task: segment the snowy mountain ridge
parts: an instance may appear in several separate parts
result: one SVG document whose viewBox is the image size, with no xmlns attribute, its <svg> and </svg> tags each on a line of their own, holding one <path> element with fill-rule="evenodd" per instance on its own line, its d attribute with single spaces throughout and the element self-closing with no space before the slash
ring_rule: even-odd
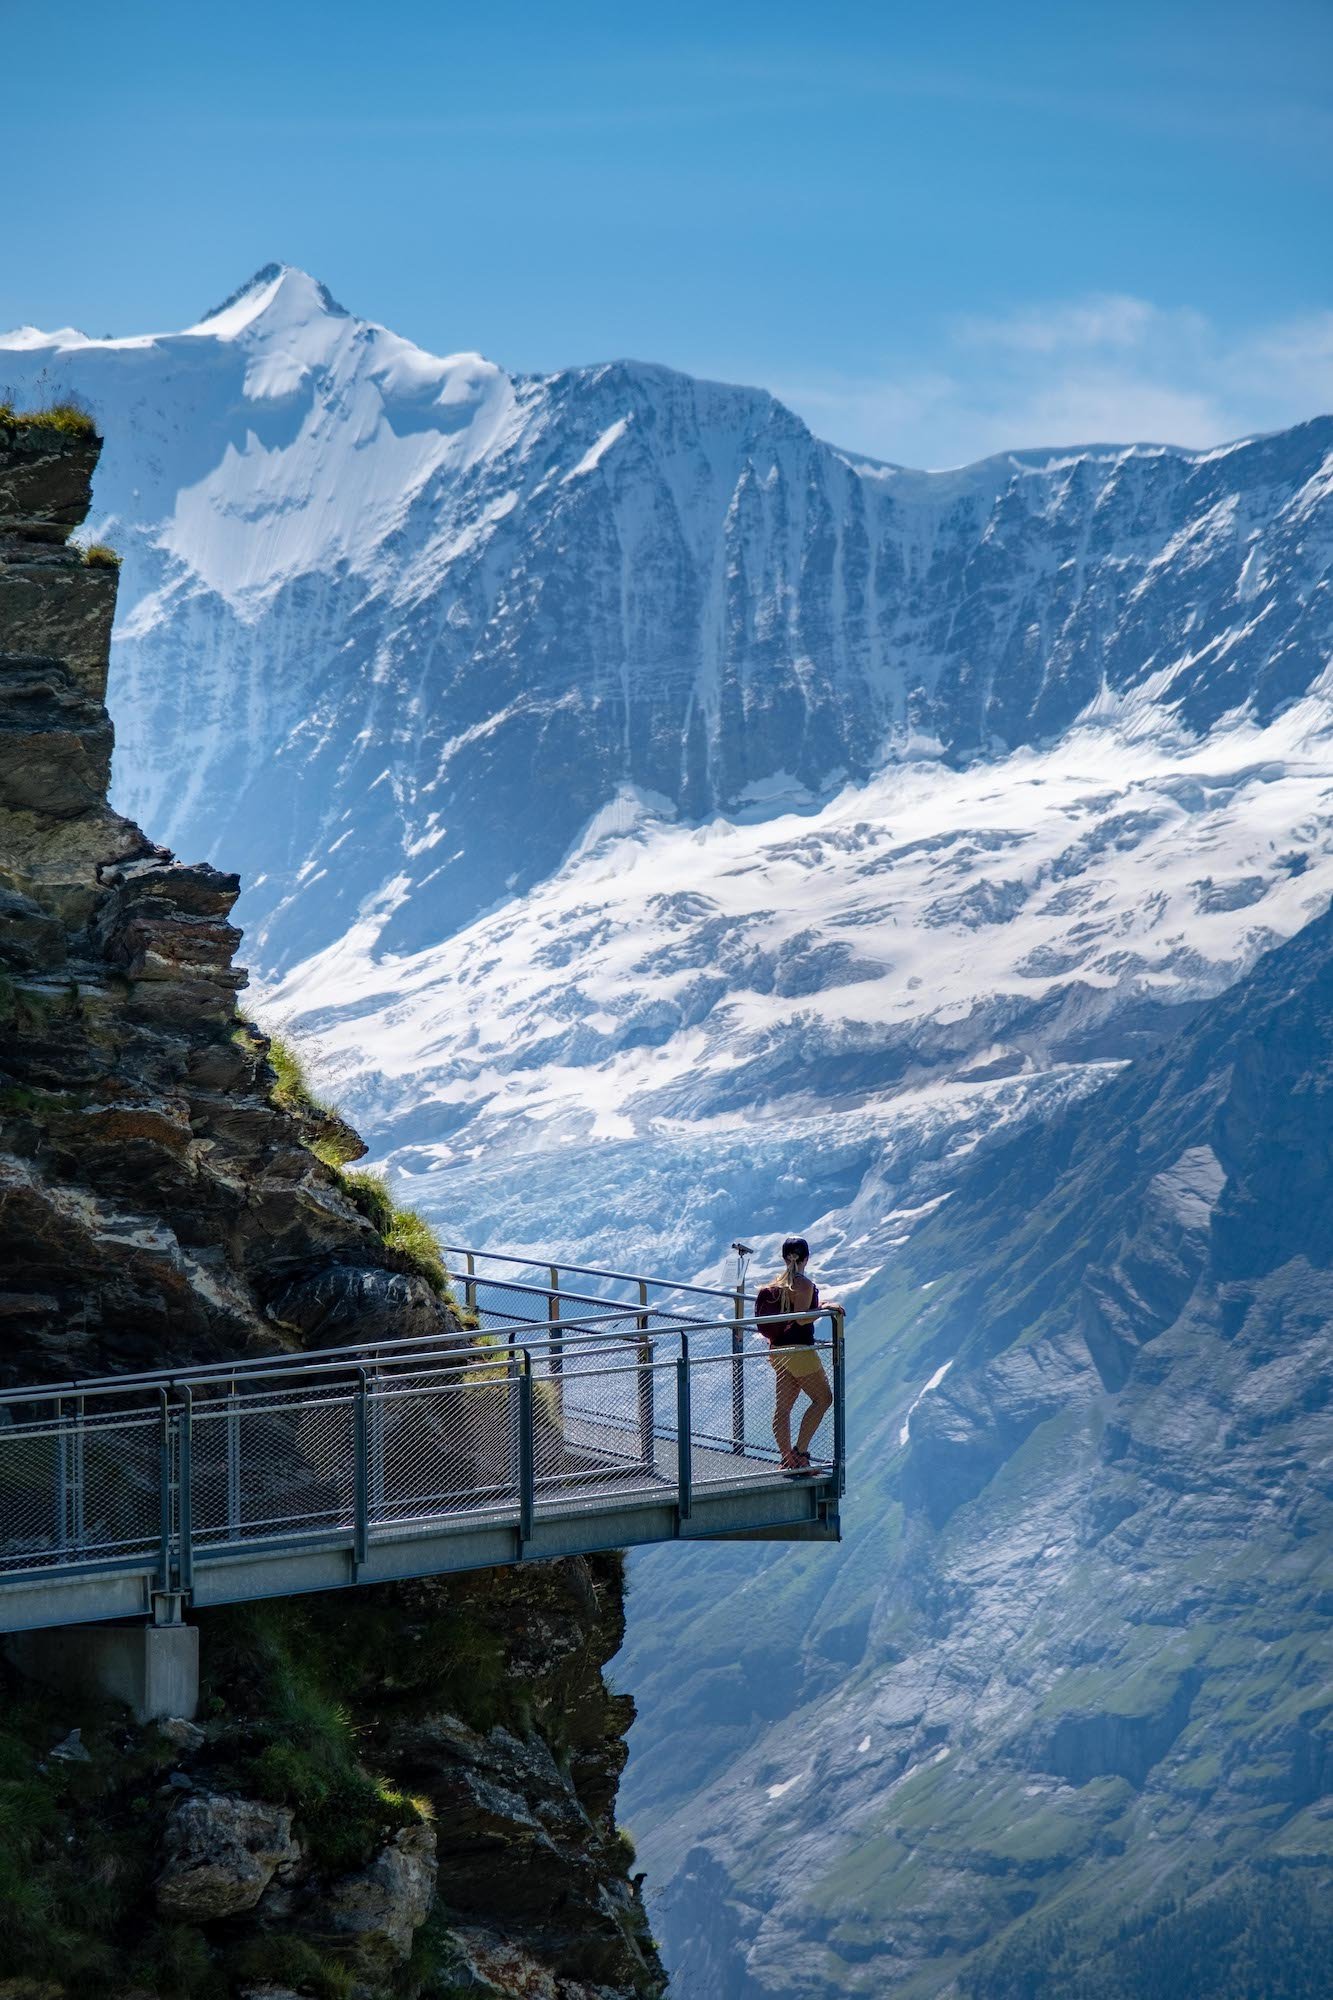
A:
<svg viewBox="0 0 1333 2000">
<path fill-rule="evenodd" d="M 0 336 L 1 366 L 25 393 L 72 389 L 108 433 L 91 531 L 125 550 L 112 683 L 119 801 L 186 851 L 239 856 L 249 887 L 240 907 L 273 1013 L 316 1038 L 351 1109 L 456 1230 L 545 1248 L 554 1225 L 592 1245 L 632 1214 L 643 1256 L 700 1269 L 736 1229 L 817 1217 L 850 1278 L 874 1270 L 903 1210 L 940 1193 L 958 1150 L 1084 1088 L 1304 922 L 1329 892 L 1329 570 L 1333 539 L 1333 421 L 1203 452 L 1137 445 L 1013 453 L 943 474 L 878 465 L 821 443 L 770 395 L 626 362 L 524 378 L 468 352 L 439 358 L 340 307 L 307 273 L 271 265 L 184 333 L 97 341 L 71 331 Z"/>
<path fill-rule="evenodd" d="M 1041 742 L 1126 701 L 1194 737 L 1234 710 L 1264 723 L 1322 672 L 1333 422 L 1203 453 L 1137 446 L 1009 454 L 951 473 L 921 473 L 872 464 L 821 443 L 770 395 L 624 362 L 523 378 L 469 353 L 440 358 L 338 307 L 306 273 L 269 266 L 225 305 L 184 333 L 99 342 L 74 334 L 0 336 L 0 370 L 20 393 L 63 387 L 84 397 L 109 433 L 92 529 L 126 554 L 112 679 L 120 725 L 119 798 L 179 846 L 237 855 L 250 885 L 245 910 L 268 964 L 286 966 L 341 937 L 365 900 L 405 877 L 383 948 L 418 950 L 546 877 L 625 787 L 667 799 L 685 819 L 818 806 L 890 761 L 927 755 L 958 765 Z M 190 767 L 181 780 L 182 676 L 191 685 Z"/>
</svg>

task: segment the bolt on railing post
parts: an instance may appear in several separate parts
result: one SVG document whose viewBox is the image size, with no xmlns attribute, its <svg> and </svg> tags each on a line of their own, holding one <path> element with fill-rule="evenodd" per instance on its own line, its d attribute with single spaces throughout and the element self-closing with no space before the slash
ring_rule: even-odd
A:
<svg viewBox="0 0 1333 2000">
<path fill-rule="evenodd" d="M 193 1400 L 191 1388 L 186 1384 L 179 1388 L 182 1400 L 178 1418 L 178 1587 L 181 1592 L 191 1591 L 193 1580 Z"/>
<path fill-rule="evenodd" d="M 158 1592 L 168 1593 L 172 1590 L 171 1559 L 173 1529 L 171 1413 L 166 1388 L 158 1390 L 159 1402 L 159 1537 Z"/>
<path fill-rule="evenodd" d="M 466 1250 L 465 1255 L 466 1280 L 465 1285 L 465 1308 L 471 1314 L 475 1315 L 477 1310 L 476 1260 L 473 1250 Z"/>
<path fill-rule="evenodd" d="M 354 1405 L 354 1490 L 353 1521 L 354 1537 L 353 1552 L 354 1564 L 358 1568 L 367 1561 L 369 1517 L 369 1468 L 368 1379 L 366 1369 L 357 1370 L 357 1387 Z"/>
<path fill-rule="evenodd" d="M 655 1469 L 654 1382 L 652 1364 L 653 1348 L 648 1332 L 649 1322 L 647 1307 L 647 1281 L 640 1278 L 638 1285 L 640 1311 L 636 1316 L 637 1342 L 636 1394 L 640 1455 L 645 1471 L 652 1473 Z"/>
<path fill-rule="evenodd" d="M 745 1317 L 745 1297 L 743 1288 L 737 1288 L 733 1301 L 733 1326 L 731 1338 L 732 1359 L 731 1382 L 732 1450 L 735 1455 L 744 1454 L 746 1427 L 744 1364 L 744 1351 L 745 1337 L 742 1323 Z"/>
<path fill-rule="evenodd" d="M 692 1425 L 688 1335 L 681 1334 L 681 1355 L 677 1362 L 677 1416 L 678 1512 L 681 1520 L 689 1519 L 692 1507 Z"/>
<path fill-rule="evenodd" d="M 531 1358 L 527 1350 L 521 1350 L 519 1381 L 519 1540 L 524 1546 L 532 1539 L 535 1492 L 535 1456 L 533 1384 Z"/>
<path fill-rule="evenodd" d="M 846 1481 L 845 1462 L 845 1315 L 840 1307 L 829 1311 L 832 1324 L 834 1409 L 834 1461 L 837 1473 L 839 1495 L 844 1494 Z"/>
</svg>

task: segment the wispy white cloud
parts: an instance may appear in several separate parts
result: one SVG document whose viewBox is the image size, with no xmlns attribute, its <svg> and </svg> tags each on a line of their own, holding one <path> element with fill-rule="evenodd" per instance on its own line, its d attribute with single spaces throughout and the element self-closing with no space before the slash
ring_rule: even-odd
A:
<svg viewBox="0 0 1333 2000">
<path fill-rule="evenodd" d="M 1125 349 L 1141 346 L 1156 322 L 1165 316 L 1147 301 L 1123 294 L 1093 294 L 1079 300 L 1035 307 L 997 318 L 965 317 L 954 323 L 953 338 L 958 345 L 1041 354 L 1091 348 Z"/>
<path fill-rule="evenodd" d="M 954 465 L 1005 449 L 1100 442 L 1161 442 L 1203 447 L 1255 432 L 1275 429 L 1333 409 L 1333 310 L 1228 335 L 1201 314 L 1121 294 L 1099 294 L 1028 307 L 1001 317 L 959 319 L 946 328 L 931 367 L 887 364 L 881 374 L 853 377 L 830 374 L 772 385 L 820 434 L 869 455 L 919 465 Z"/>
</svg>

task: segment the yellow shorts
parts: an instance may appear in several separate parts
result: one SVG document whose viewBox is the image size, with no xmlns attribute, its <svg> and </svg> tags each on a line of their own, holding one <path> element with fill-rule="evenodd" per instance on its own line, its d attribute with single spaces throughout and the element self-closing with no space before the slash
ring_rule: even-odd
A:
<svg viewBox="0 0 1333 2000">
<path fill-rule="evenodd" d="M 819 1352 L 811 1345 L 795 1345 L 773 1348 L 770 1352 L 770 1361 L 775 1371 L 801 1379 L 823 1376 L 823 1367 Z"/>
</svg>

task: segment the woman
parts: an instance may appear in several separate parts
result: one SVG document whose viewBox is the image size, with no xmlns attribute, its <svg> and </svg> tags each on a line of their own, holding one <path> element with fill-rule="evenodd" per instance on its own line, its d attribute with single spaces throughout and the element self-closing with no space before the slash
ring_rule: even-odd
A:
<svg viewBox="0 0 1333 2000">
<path fill-rule="evenodd" d="M 814 1469 L 808 1448 L 832 1401 L 832 1391 L 814 1343 L 814 1315 L 819 1311 L 819 1291 L 806 1274 L 810 1246 L 804 1238 L 789 1237 L 783 1244 L 784 1274 L 759 1288 L 756 1297 L 756 1316 L 777 1321 L 758 1329 L 770 1341 L 770 1359 L 777 1377 L 773 1430 L 784 1469 L 800 1473 Z M 791 1435 L 791 1416 L 799 1395 L 807 1395 L 809 1404 L 802 1417 L 795 1445 Z"/>
</svg>

